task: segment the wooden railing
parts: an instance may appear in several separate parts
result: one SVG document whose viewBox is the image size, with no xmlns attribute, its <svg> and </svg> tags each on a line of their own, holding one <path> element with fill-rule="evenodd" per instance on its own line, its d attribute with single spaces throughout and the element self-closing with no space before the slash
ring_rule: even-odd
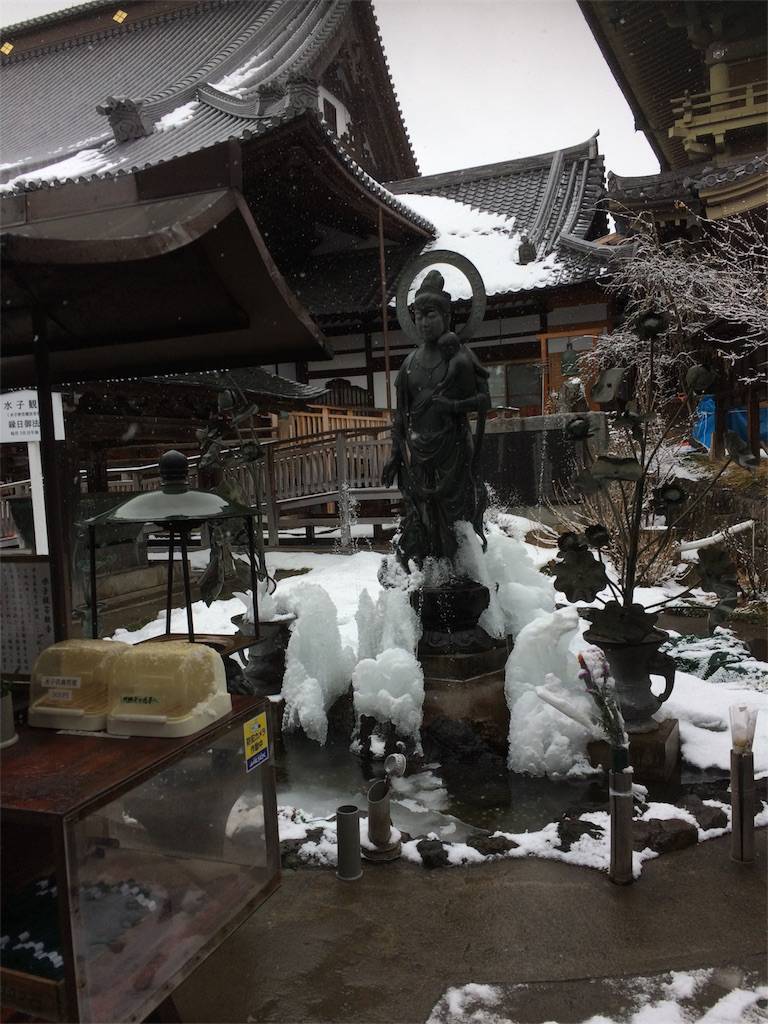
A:
<svg viewBox="0 0 768 1024">
<path fill-rule="evenodd" d="M 351 408 L 322 406 L 311 406 L 306 410 L 292 411 L 283 419 L 273 415 L 273 426 L 276 436 L 281 440 L 291 439 L 308 443 L 312 443 L 317 434 L 330 431 L 349 430 L 371 427 L 379 427 L 388 424 L 388 415 L 385 411 L 362 413 Z"/>
<path fill-rule="evenodd" d="M 720 89 L 715 89 L 672 99 L 673 112 L 677 119 L 669 129 L 669 138 L 681 138 L 685 149 L 697 152 L 720 150 L 724 149 L 727 133 L 749 128 L 764 127 L 768 118 L 768 80 Z M 713 140 L 713 145 L 700 141 L 710 136 Z"/>
<path fill-rule="evenodd" d="M 343 539 L 349 539 L 348 505 L 350 497 L 355 500 L 397 498 L 397 490 L 384 488 L 381 481 L 383 468 L 391 452 L 390 425 L 377 418 L 374 424 L 353 429 L 332 429 L 308 438 L 266 441 L 261 444 L 262 458 L 256 462 L 253 469 L 243 467 L 236 470 L 235 475 L 249 503 L 255 505 L 260 500 L 267 521 L 271 545 L 278 543 L 281 516 L 301 510 L 338 507 Z M 116 494 L 159 490 L 160 480 L 157 463 L 133 469 L 109 471 L 109 492 Z M 16 533 L 7 496 L 3 493 L 0 504 L 3 535 Z M 190 485 L 197 486 L 196 460 L 190 460 Z M 13 496 L 22 493 L 18 485 L 2 485 L 7 489 L 15 488 Z"/>
</svg>

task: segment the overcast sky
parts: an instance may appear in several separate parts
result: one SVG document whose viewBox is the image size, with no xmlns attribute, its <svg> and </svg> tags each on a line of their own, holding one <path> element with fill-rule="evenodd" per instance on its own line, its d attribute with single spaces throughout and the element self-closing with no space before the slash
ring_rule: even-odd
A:
<svg viewBox="0 0 768 1024">
<path fill-rule="evenodd" d="M 397 93 L 421 170 L 428 174 L 543 152 L 581 142 L 600 129 L 599 145 L 609 169 L 620 174 L 644 174 L 658 172 L 658 164 L 643 134 L 634 131 L 633 117 L 600 52 L 574 0 L 375 0 L 375 6 Z M 0 23 L 7 25 L 71 5 L 55 0 L 0 0 Z"/>
</svg>

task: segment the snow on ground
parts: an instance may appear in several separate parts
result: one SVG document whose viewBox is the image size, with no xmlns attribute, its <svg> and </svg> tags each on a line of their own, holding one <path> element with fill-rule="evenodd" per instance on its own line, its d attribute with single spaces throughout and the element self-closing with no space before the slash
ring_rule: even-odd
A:
<svg viewBox="0 0 768 1024">
<path fill-rule="evenodd" d="M 391 711 L 404 732 L 413 730 L 423 694 L 423 682 L 414 671 L 413 651 L 418 639 L 405 591 L 383 590 L 377 578 L 383 557 L 366 550 L 351 555 L 285 550 L 267 553 L 269 572 L 292 571 L 302 574 L 282 578 L 273 597 L 275 615 L 297 616 L 287 654 L 286 686 L 287 718 L 301 722 L 309 736 L 323 742 L 327 711 L 335 697 L 346 691 L 357 663 L 358 710 L 379 717 Z M 582 637 L 589 624 L 571 607 L 555 610 L 552 580 L 536 571 L 542 552 L 522 539 L 537 523 L 513 517 L 498 517 L 488 528 L 489 545 L 485 555 L 470 538 L 462 554 L 473 575 L 492 584 L 499 630 L 517 632 L 516 645 L 507 665 L 507 693 L 512 709 L 510 768 L 532 774 L 564 775 L 591 772 L 584 755 L 591 732 L 536 698 L 534 686 L 558 687 L 569 704 L 592 710 L 578 679 L 575 655 L 588 646 Z M 768 774 L 768 693 L 731 681 L 708 681 L 678 670 L 676 687 L 659 716 L 679 718 L 684 761 L 697 768 L 730 769 L 729 705 L 746 702 L 765 711 L 758 718 L 754 749 L 756 775 Z M 447 796 L 438 777 L 429 772 L 393 783 L 392 812 L 395 825 L 417 837 L 403 844 L 403 857 L 420 862 L 417 839 L 430 834 L 446 842 L 450 865 L 473 864 L 486 858 L 465 842 L 472 828 L 443 812 Z M 364 793 L 331 792 L 325 766 L 314 789 L 305 780 L 282 794 L 281 839 L 303 839 L 298 856 L 314 864 L 334 865 L 336 854 L 333 811 L 345 795 L 364 807 Z M 564 851 L 554 822 L 535 832 L 506 835 L 518 845 L 503 856 L 513 859 L 532 855 L 607 871 L 610 855 L 608 814 L 596 812 L 580 816 L 599 827 L 594 837 L 586 834 Z M 198 632 L 233 633 L 232 617 L 244 613 L 244 601 L 237 598 L 192 606 Z M 162 615 L 138 631 L 117 630 L 113 638 L 133 642 L 161 634 L 166 624 Z M 685 810 L 656 802 L 645 809 L 643 816 L 692 819 Z M 652 604 L 668 593 L 668 587 L 640 591 L 643 604 Z M 187 629 L 184 609 L 173 609 L 171 628 L 177 632 Z M 654 853 L 646 850 L 634 854 L 635 875 Z M 699 830 L 700 841 L 723 834 L 724 829 Z M 761 808 L 755 824 L 768 825 L 768 807 Z M 207 552 L 193 554 L 196 569 L 207 563 Z M 310 828 L 322 828 L 321 839 L 306 839 Z"/>
<path fill-rule="evenodd" d="M 443 841 L 450 866 L 465 866 L 500 859 L 542 858 L 607 872 L 610 866 L 610 816 L 606 811 L 584 812 L 577 820 L 594 825 L 594 835 L 586 833 L 564 850 L 555 821 L 534 832 L 512 833 L 497 830 L 493 835 L 512 840 L 516 845 L 505 853 L 484 855 L 466 842 L 470 831 L 464 823 L 447 815 L 437 818 L 442 824 L 435 830 L 430 830 L 428 822 L 436 821 L 434 812 L 446 794 L 436 778 L 437 789 L 432 792 L 436 807 L 430 809 L 418 799 L 403 796 L 403 791 L 393 788 L 391 805 L 393 826 L 414 836 L 402 844 L 403 858 L 419 866 L 423 863 L 417 844 L 424 838 Z M 309 864 L 332 867 L 337 864 L 336 823 L 332 812 L 324 817 L 294 806 L 284 805 L 279 808 L 280 840 L 306 840 L 298 846 L 298 858 Z M 643 808 L 638 820 L 675 818 L 697 824 L 690 812 L 670 804 L 653 802 Z M 728 820 L 726 827 L 705 830 L 696 825 L 699 842 L 723 836 L 730 831 L 731 810 L 728 804 L 709 799 L 706 804 L 722 809 Z M 639 879 L 644 861 L 654 859 L 659 855 L 649 848 L 633 852 L 633 876 Z M 768 804 L 763 803 L 755 817 L 755 828 L 768 826 Z M 308 832 L 318 828 L 323 828 L 322 845 L 318 848 L 317 839 L 308 839 Z M 401 781 L 412 784 L 416 776 Z M 361 822 L 367 820 L 361 813 Z"/>
<path fill-rule="evenodd" d="M 680 635 L 672 638 L 660 649 L 674 657 L 679 669 L 690 672 L 697 677 L 716 683 L 730 683 L 760 690 L 768 690 L 768 663 L 753 658 L 747 645 L 737 637 L 733 630 L 723 627 L 716 627 L 712 635 L 704 637 Z"/>
<path fill-rule="evenodd" d="M 515 769 L 537 773 L 588 770 L 584 757 L 589 732 L 530 695 L 533 687 L 547 684 L 546 674 L 552 673 L 574 698 L 582 691 L 575 673 L 575 659 L 560 657 L 551 641 L 567 620 L 573 627 L 569 642 L 572 655 L 588 646 L 582 637 L 589 624 L 566 609 L 548 620 L 554 632 L 550 634 L 536 620 L 553 614 L 554 600 L 551 579 L 536 572 L 534 562 L 552 558 L 552 549 L 540 549 L 521 540 L 538 523 L 522 517 L 499 516 L 488 527 L 489 548 L 484 556 L 477 545 L 470 545 L 466 563 L 476 577 L 499 582 L 498 592 L 493 588 L 496 613 L 513 633 L 526 621 L 508 668 L 508 692 L 538 729 L 525 729 L 515 739 Z M 705 680 L 678 670 L 674 692 L 659 715 L 679 717 L 684 760 L 697 768 L 730 769 L 729 705 L 745 702 L 765 710 L 758 718 L 754 750 L 756 774 L 768 774 L 768 691 L 760 692 L 746 682 Z M 358 615 L 364 590 L 375 608 L 383 590 L 377 576 L 383 556 L 373 551 L 360 551 L 352 555 L 282 550 L 267 553 L 269 572 L 309 570 L 281 580 L 273 597 L 278 614 L 302 608 L 295 591 L 309 583 L 322 587 L 336 606 L 341 648 L 358 649 Z M 244 612 L 243 602 L 235 599 L 214 602 L 208 609 L 202 601 L 193 605 L 195 628 L 200 632 L 231 634 L 236 630 L 230 619 Z M 164 613 L 138 631 L 117 630 L 113 638 L 133 643 L 164 633 Z M 638 601 L 648 607 L 683 588 L 673 582 L 662 587 L 639 588 Z M 173 609 L 171 630 L 186 631 L 185 610 Z M 208 552 L 196 552 L 191 558 L 196 569 L 207 564 Z M 369 641 L 363 655 L 376 658 L 384 646 L 376 639 L 374 652 Z M 516 682 L 510 692 L 510 672 L 514 672 Z M 405 648 L 413 642 L 389 641 Z M 531 656 L 523 662 L 526 649 Z"/>
<path fill-rule="evenodd" d="M 586 1019 L 581 1024 L 757 1024 L 765 1019 L 765 1002 L 768 997 L 768 987 L 759 984 L 756 976 L 734 968 L 703 968 L 684 972 L 667 972 L 662 975 L 597 979 L 591 984 L 604 986 L 605 1000 L 613 1007 L 621 1005 L 619 1012 L 612 1010 L 610 1017 L 601 1012 Z M 496 985 L 469 983 L 464 985 L 448 988 L 430 1014 L 427 1024 L 524 1024 L 516 1014 L 514 1018 L 504 1011 L 506 1006 L 520 1005 L 530 990 L 535 997 L 536 984 Z M 558 1024 L 557 1020 L 549 1020 L 547 1024 Z"/>
<path fill-rule="evenodd" d="M 449 249 L 468 258 L 480 272 L 488 294 L 541 287 L 549 283 L 559 268 L 556 255 L 552 253 L 545 258 L 521 266 L 517 260 L 522 236 L 515 228 L 514 218 L 475 209 L 470 206 L 442 196 L 411 194 L 399 194 L 396 198 L 416 213 L 430 221 L 437 228 L 438 236 L 429 249 Z M 438 264 L 445 279 L 446 290 L 456 299 L 471 298 L 471 288 L 463 273 L 450 266 Z M 426 273 L 426 269 L 413 280 L 412 293 L 417 289 Z"/>
</svg>

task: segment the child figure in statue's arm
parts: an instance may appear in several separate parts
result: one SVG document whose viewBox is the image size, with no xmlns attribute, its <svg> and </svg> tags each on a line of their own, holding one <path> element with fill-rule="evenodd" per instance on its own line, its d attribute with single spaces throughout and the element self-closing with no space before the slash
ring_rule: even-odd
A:
<svg viewBox="0 0 768 1024">
<path fill-rule="evenodd" d="M 487 384 L 488 372 L 454 332 L 446 332 L 437 342 L 447 366 L 446 375 L 439 385 L 435 388 L 434 399 L 449 402 L 452 412 L 484 411 L 482 399 L 483 392 L 487 393 Z"/>
</svg>

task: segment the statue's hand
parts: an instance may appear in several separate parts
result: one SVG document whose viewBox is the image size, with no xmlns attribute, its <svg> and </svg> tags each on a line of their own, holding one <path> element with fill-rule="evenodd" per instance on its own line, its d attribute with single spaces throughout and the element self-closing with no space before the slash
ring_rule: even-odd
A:
<svg viewBox="0 0 768 1024">
<path fill-rule="evenodd" d="M 382 474 L 382 482 L 385 487 L 392 487 L 396 478 L 401 464 L 401 460 L 395 456 L 388 460 L 383 469 Z"/>
</svg>

